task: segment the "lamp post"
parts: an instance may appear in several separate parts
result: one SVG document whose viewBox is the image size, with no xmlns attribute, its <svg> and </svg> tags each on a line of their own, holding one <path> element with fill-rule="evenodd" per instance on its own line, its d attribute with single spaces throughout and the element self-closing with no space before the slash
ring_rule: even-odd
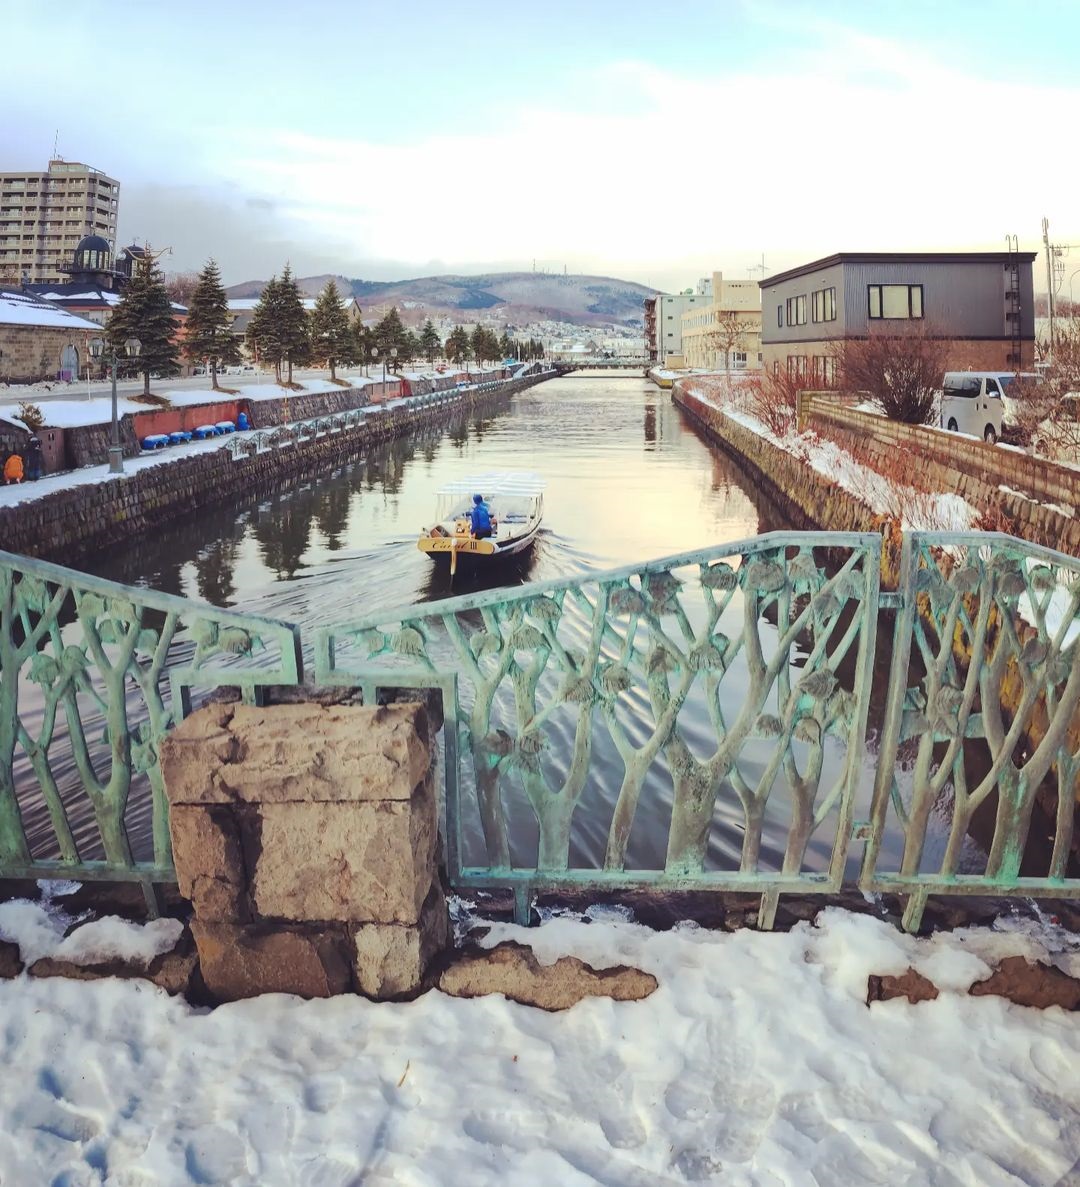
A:
<svg viewBox="0 0 1080 1187">
<path fill-rule="evenodd" d="M 108 452 L 109 460 L 109 469 L 111 473 L 123 473 L 123 455 L 119 437 L 117 398 L 117 355 L 115 346 L 109 343 L 109 361 L 111 372 L 111 420 L 110 443 Z M 139 339 L 132 337 L 124 342 L 124 352 L 127 358 L 137 358 L 141 349 L 141 343 Z M 103 358 L 106 342 L 100 338 L 95 338 L 89 344 L 91 357 L 97 360 Z"/>
<path fill-rule="evenodd" d="M 379 350 L 377 346 L 372 346 L 370 349 L 370 355 L 373 362 L 378 366 Z M 383 365 L 383 380 L 385 383 L 385 362 Z"/>
<path fill-rule="evenodd" d="M 391 359 L 396 360 L 398 353 L 398 347 L 392 347 L 390 351 Z M 396 368 L 395 363 L 393 360 L 391 366 L 392 373 Z M 385 382 L 385 360 L 384 362 L 384 384 Z"/>
</svg>

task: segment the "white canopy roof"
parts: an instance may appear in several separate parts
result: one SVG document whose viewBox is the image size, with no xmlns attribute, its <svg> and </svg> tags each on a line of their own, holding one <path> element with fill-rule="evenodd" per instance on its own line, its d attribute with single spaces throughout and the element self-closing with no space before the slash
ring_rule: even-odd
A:
<svg viewBox="0 0 1080 1187">
<path fill-rule="evenodd" d="M 455 480 L 445 485 L 437 492 L 439 496 L 470 495 L 477 492 L 487 497 L 503 496 L 536 497 L 542 493 L 546 485 L 544 479 L 536 473 L 524 471 L 495 471 Z"/>
</svg>

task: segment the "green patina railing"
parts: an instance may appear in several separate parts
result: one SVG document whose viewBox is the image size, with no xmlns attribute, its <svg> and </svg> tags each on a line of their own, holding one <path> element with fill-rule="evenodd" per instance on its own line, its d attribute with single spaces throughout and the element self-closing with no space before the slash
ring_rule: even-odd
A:
<svg viewBox="0 0 1080 1187">
<path fill-rule="evenodd" d="M 1080 754 L 1080 561 L 993 534 L 906 536 L 896 592 L 880 592 L 881 540 L 863 534 L 777 533 L 614 571 L 462 597 L 315 631 L 315 682 L 360 686 L 369 704 L 386 688 L 436 688 L 442 692 L 446 858 L 451 884 L 463 889 L 512 887 L 524 918 L 532 895 L 543 890 L 635 887 L 748 891 L 760 896 L 759 923 L 771 925 L 780 893 L 829 893 L 850 880 L 869 892 L 906 896 L 905 925 L 917 928 L 929 894 L 1080 896 L 1080 879 L 1070 875 Z M 198 690 L 231 685 L 252 700 L 260 684 L 293 684 L 302 678 L 298 631 L 294 627 L 99 580 L 0 552 L 0 876 L 172 880 L 165 801 L 156 746 Z M 124 820 L 137 779 L 152 819 L 153 859 L 135 861 Z M 1049 836 L 1028 837 L 1037 798 Z M 100 851 L 88 859 L 76 834 Z"/>
<path fill-rule="evenodd" d="M 303 677 L 298 630 L 290 625 L 91 577 L 59 566 L 0 552 L 0 876 L 11 878 L 66 878 L 141 881 L 151 904 L 154 883 L 174 880 L 165 793 L 158 761 L 158 745 L 172 725 L 190 709 L 192 690 L 234 687 L 249 701 L 261 684 L 295 684 Z M 128 816 L 134 796 L 149 815 L 152 855 L 137 861 L 129 836 Z"/>
</svg>

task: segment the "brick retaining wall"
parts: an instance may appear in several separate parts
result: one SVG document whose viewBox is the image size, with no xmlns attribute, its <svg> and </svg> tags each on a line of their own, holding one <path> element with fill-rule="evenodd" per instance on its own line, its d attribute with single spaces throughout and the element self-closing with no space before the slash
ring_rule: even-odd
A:
<svg viewBox="0 0 1080 1187">
<path fill-rule="evenodd" d="M 1014 534 L 1080 556 L 1080 524 L 1074 514 L 1080 507 L 1080 471 L 1017 451 L 925 426 L 908 425 L 849 407 L 835 399 L 808 393 L 799 403 L 799 427 L 831 439 L 879 472 L 894 473 L 898 449 L 910 453 L 921 474 L 921 484 L 927 489 L 959 494 L 977 508 L 998 507 L 1011 520 L 1010 529 Z"/>
<path fill-rule="evenodd" d="M 510 395 L 551 377 L 542 374 L 511 381 L 494 393 L 471 394 L 452 406 L 410 410 L 395 408 L 357 428 L 237 460 L 224 448 L 144 468 L 119 478 L 74 486 L 17 506 L 0 508 L 0 539 L 4 551 L 70 564 L 87 552 L 147 530 L 159 530 L 165 521 L 234 496 L 273 485 L 280 479 L 301 472 L 324 473 L 338 463 L 363 454 L 371 446 L 431 424 L 444 423 L 459 413 L 500 404 Z"/>
<path fill-rule="evenodd" d="M 797 521 L 798 527 L 847 532 L 879 531 L 881 520 L 865 503 L 784 450 L 723 414 L 720 410 L 686 390 L 686 380 L 678 380 L 673 384 L 672 399 L 716 441 L 757 473 L 774 496 Z"/>
</svg>

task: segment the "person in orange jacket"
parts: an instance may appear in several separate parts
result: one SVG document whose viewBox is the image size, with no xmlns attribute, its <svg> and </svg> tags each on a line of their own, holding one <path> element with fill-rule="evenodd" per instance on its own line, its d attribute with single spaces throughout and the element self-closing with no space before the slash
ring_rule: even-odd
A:
<svg viewBox="0 0 1080 1187">
<path fill-rule="evenodd" d="M 13 453 L 7 459 L 4 466 L 3 474 L 6 485 L 22 483 L 24 475 L 24 470 L 23 461 L 20 455 Z"/>
</svg>

